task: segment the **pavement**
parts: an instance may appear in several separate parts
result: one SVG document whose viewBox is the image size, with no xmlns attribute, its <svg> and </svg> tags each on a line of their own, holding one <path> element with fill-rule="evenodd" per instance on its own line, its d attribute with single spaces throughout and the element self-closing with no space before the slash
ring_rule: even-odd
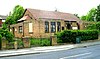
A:
<svg viewBox="0 0 100 59">
<path fill-rule="evenodd" d="M 92 42 L 86 42 L 78 44 L 69 44 L 65 45 L 53 46 L 37 47 L 27 48 L 23 49 L 19 49 L 15 50 L 16 49 L 10 50 L 1 50 L 0 53 L 0 57 L 4 57 L 13 56 L 24 55 L 31 54 L 35 54 L 47 52 L 57 51 L 66 50 L 77 48 L 91 46 L 96 45 L 100 45 L 100 41 L 94 41 Z"/>
</svg>

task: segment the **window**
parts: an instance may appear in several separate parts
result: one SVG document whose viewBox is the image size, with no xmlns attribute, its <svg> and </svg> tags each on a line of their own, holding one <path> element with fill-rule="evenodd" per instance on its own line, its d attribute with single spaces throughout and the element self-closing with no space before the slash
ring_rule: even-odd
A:
<svg viewBox="0 0 100 59">
<path fill-rule="evenodd" d="M 62 27 L 62 30 L 64 30 L 64 27 Z"/>
<path fill-rule="evenodd" d="M 51 32 L 56 32 L 56 23 L 55 22 L 51 22 Z"/>
<path fill-rule="evenodd" d="M 45 32 L 48 33 L 49 31 L 49 22 L 45 21 Z"/>
<path fill-rule="evenodd" d="M 58 32 L 61 31 L 61 23 L 59 22 L 57 22 L 57 30 Z"/>
<path fill-rule="evenodd" d="M 32 33 L 33 31 L 33 24 L 31 23 L 29 23 L 29 33 Z"/>
<path fill-rule="evenodd" d="M 22 33 L 22 26 L 19 26 L 19 33 Z"/>
</svg>

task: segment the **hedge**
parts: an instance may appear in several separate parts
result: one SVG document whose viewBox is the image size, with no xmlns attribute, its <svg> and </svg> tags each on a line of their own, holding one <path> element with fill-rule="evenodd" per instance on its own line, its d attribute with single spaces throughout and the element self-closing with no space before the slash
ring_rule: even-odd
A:
<svg viewBox="0 0 100 59">
<path fill-rule="evenodd" d="M 48 38 L 30 38 L 31 47 L 32 46 L 50 46 L 50 39 Z"/>
<path fill-rule="evenodd" d="M 58 43 L 68 43 L 72 42 L 75 43 L 76 41 L 76 37 L 80 37 L 81 39 L 81 41 L 93 40 L 98 39 L 98 31 L 94 30 L 65 30 L 56 34 L 58 39 L 58 41 L 57 39 Z"/>
</svg>

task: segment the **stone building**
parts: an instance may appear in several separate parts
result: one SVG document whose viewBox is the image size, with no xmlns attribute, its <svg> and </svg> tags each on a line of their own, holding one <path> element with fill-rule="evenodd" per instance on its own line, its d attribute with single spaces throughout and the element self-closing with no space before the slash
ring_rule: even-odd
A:
<svg viewBox="0 0 100 59">
<path fill-rule="evenodd" d="M 19 20 L 18 19 L 18 23 L 16 24 L 14 24 L 10 26 L 10 30 L 15 36 L 16 37 L 20 38 L 24 37 L 28 37 L 41 38 L 46 38 L 51 36 L 58 32 L 62 31 L 63 30 L 73 30 L 82 29 L 81 25 L 83 24 L 81 23 L 82 21 L 78 18 L 72 14 L 68 13 L 61 12 L 57 11 L 46 11 L 44 10 L 30 9 L 29 8 L 25 10 L 23 17 Z"/>
</svg>

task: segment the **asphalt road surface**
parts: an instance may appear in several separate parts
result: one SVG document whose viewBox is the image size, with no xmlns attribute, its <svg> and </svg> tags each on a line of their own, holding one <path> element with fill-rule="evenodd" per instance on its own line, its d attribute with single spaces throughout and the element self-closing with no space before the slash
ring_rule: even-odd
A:
<svg viewBox="0 0 100 59">
<path fill-rule="evenodd" d="M 81 48 L 77 48 L 69 50 L 58 51 L 52 52 L 43 53 L 37 54 L 23 55 L 18 56 L 4 57 L 0 58 L 1 59 L 100 59 L 100 45 L 97 45 L 93 46 L 85 47 Z"/>
</svg>

